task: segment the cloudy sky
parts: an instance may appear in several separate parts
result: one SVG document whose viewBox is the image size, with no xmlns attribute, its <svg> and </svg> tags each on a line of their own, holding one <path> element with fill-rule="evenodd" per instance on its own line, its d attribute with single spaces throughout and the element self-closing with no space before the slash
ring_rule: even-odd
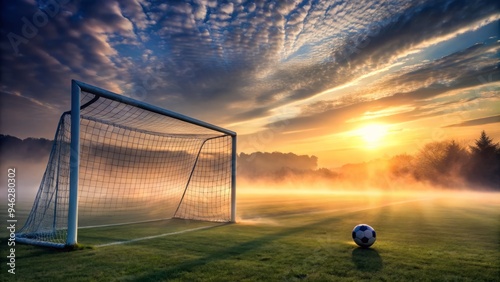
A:
<svg viewBox="0 0 500 282">
<path fill-rule="evenodd" d="M 1 133 L 21 137 L 53 137 L 60 113 L 69 109 L 71 79 L 75 79 L 228 128 L 239 133 L 239 152 L 278 151 L 317 155 L 322 166 L 332 166 L 406 152 L 413 153 L 427 142 L 453 138 L 467 143 L 479 136 L 481 129 L 500 142 L 500 67 L 499 55 L 500 9 L 497 1 L 401 1 L 323 1 L 315 0 L 293 1 L 221 1 L 203 0 L 181 1 L 83 1 L 57 0 L 45 1 L 25 0 L 21 1 L 2 1 L 1 14 L 0 68 Z"/>
</svg>

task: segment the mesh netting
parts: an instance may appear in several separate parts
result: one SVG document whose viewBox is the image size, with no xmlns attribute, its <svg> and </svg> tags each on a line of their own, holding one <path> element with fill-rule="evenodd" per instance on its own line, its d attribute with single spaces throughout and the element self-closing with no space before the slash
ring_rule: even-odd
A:
<svg viewBox="0 0 500 282">
<path fill-rule="evenodd" d="M 93 227 L 152 221 L 170 218 L 178 218 L 222 222 L 231 221 L 232 137 L 223 133 L 134 106 L 82 91 L 81 97 L 80 130 L 80 156 L 78 198 L 78 217 L 79 227 Z M 68 224 L 69 194 L 71 113 L 66 113 L 61 116 L 49 162 L 31 212 L 26 223 L 16 236 L 27 241 L 32 240 L 60 244 L 65 244 Z"/>
</svg>

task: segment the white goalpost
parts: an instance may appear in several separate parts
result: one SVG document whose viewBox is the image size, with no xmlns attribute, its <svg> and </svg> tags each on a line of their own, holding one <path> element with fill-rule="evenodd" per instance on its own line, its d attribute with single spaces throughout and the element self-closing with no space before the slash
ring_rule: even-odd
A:
<svg viewBox="0 0 500 282">
<path fill-rule="evenodd" d="M 78 228 L 110 226 L 156 221 L 175 218 L 216 222 L 235 222 L 236 206 L 236 133 L 220 127 L 78 81 L 72 80 L 71 110 L 62 114 L 56 132 L 47 167 L 28 219 L 16 235 L 16 241 L 23 243 L 55 247 L 73 246 L 78 243 Z"/>
</svg>

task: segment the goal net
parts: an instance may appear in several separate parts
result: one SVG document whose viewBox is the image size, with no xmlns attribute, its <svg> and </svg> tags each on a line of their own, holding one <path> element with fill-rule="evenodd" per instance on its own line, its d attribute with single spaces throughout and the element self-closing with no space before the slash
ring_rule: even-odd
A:
<svg viewBox="0 0 500 282">
<path fill-rule="evenodd" d="M 60 247 L 77 244 L 77 228 L 127 224 L 175 218 L 222 222 L 235 222 L 235 186 L 236 136 L 234 132 L 80 82 L 72 81 L 72 110 L 61 114 L 48 164 L 31 211 L 25 224 L 16 235 L 16 240 L 25 243 Z"/>
</svg>

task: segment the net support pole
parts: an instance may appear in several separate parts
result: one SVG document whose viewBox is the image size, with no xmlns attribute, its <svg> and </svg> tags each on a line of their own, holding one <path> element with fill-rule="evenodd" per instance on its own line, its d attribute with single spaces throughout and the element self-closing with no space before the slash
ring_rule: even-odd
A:
<svg viewBox="0 0 500 282">
<path fill-rule="evenodd" d="M 80 146 L 80 104 L 80 94 L 81 90 L 76 81 L 72 80 L 71 101 L 71 133 L 70 156 L 70 186 L 69 197 L 68 220 L 67 238 L 66 245 L 71 246 L 76 245 L 77 241 L 78 215 L 78 186 L 79 168 Z"/>
<path fill-rule="evenodd" d="M 232 140 L 232 158 L 231 179 L 231 222 L 234 223 L 236 222 L 236 178 L 237 164 L 236 166 L 237 158 L 237 138 L 236 134 L 235 134 L 231 136 Z"/>
</svg>

